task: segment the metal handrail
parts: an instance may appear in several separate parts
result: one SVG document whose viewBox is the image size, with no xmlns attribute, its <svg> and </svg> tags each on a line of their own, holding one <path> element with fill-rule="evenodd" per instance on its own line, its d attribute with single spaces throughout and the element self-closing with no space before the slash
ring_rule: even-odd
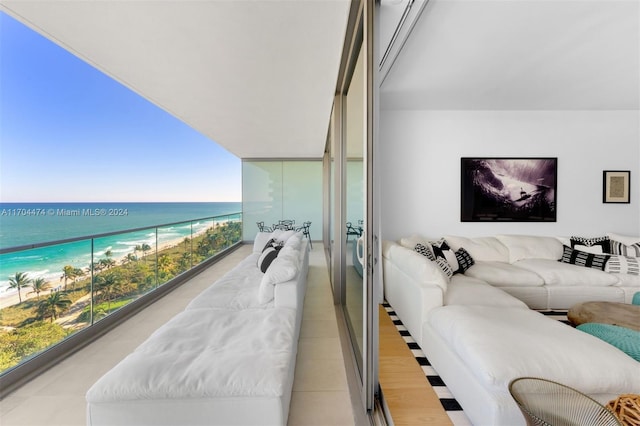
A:
<svg viewBox="0 0 640 426">
<path fill-rule="evenodd" d="M 134 232 L 181 224 L 188 222 L 193 222 L 216 218 L 241 214 L 243 212 L 235 212 L 215 216 L 211 216 L 168 223 L 128 229 L 77 237 L 50 241 L 40 243 L 30 244 L 5 248 L 0 248 L 0 254 L 5 254 L 20 251 L 50 246 L 54 245 L 94 239 L 132 232 Z"/>
</svg>

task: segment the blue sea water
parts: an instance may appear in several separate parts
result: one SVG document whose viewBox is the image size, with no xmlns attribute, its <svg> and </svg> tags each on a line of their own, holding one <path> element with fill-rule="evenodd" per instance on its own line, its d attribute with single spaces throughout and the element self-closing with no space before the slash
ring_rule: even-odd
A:
<svg viewBox="0 0 640 426">
<path fill-rule="evenodd" d="M 37 244 L 53 241 L 153 226 L 174 224 L 161 227 L 156 235 L 155 228 L 102 237 L 94 240 L 93 252 L 95 261 L 102 258 L 108 249 L 116 259 L 133 252 L 134 246 L 146 243 L 151 246 L 160 245 L 167 242 L 180 240 L 212 225 L 212 220 L 196 220 L 217 216 L 235 214 L 227 219 L 240 219 L 241 202 L 204 202 L 200 203 L 0 203 L 0 248 L 5 248 Z M 44 247 L 0 255 L 0 296 L 15 291 L 8 288 L 8 278 L 18 272 L 26 272 L 30 278 L 44 277 L 48 282 L 58 282 L 65 264 L 84 269 L 91 263 L 91 240 L 87 239 L 64 244 Z"/>
</svg>

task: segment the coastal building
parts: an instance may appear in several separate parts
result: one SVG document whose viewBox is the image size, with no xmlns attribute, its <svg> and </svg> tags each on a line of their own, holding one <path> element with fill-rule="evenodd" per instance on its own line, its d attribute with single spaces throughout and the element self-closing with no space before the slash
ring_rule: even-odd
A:
<svg viewBox="0 0 640 426">
<path fill-rule="evenodd" d="M 313 258 L 324 274 L 313 278 L 327 284 L 328 299 L 318 295 L 323 304 L 308 310 L 338 327 L 325 371 L 343 376 L 291 402 L 314 407 L 312 419 L 291 424 L 369 424 L 394 419 L 411 424 L 442 424 L 443 407 L 411 402 L 410 391 L 427 384 L 424 374 L 381 389 L 380 380 L 391 363 L 380 360 L 388 352 L 384 314 L 378 309 L 382 298 L 380 243 L 416 233 L 431 236 L 450 234 L 477 236 L 501 233 L 543 235 L 601 234 L 607 232 L 640 235 L 640 141 L 640 2 L 633 0 L 520 1 L 384 0 L 122 2 L 0 1 L 0 9 L 187 123 L 243 160 L 243 241 L 252 241 L 257 221 L 269 223 L 295 215 L 312 221 Z M 460 220 L 460 159 L 464 157 L 557 158 L 557 219 L 552 222 L 464 222 Z M 629 170 L 632 181 L 629 205 L 602 203 L 602 171 Z M 23 407 L 39 413 L 19 389 L 16 398 L 6 397 L 1 407 L 10 415 Z M 348 394 L 347 417 L 321 420 Z M 210 276 L 219 276 L 235 257 L 229 257 L 227 266 L 211 267 Z M 349 232 L 354 230 L 360 239 L 363 252 L 353 254 L 357 247 Z M 66 413 L 58 410 L 54 423 L 65 424 Z M 451 415 L 454 424 L 465 424 L 464 416 Z M 358 256 L 365 261 L 362 270 L 356 269 Z M 76 388 L 79 398 L 87 389 Z M 98 351 L 85 356 L 102 357 Z M 170 297 L 160 302 L 170 306 Z"/>
</svg>

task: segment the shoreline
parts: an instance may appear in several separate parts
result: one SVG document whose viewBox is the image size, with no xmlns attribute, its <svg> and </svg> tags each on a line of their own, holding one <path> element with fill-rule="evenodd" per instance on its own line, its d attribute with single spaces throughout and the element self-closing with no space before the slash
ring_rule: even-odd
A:
<svg viewBox="0 0 640 426">
<path fill-rule="evenodd" d="M 19 304 L 20 302 L 17 290 L 11 290 L 0 293 L 0 309 L 2 309 Z M 186 237 L 180 237 L 164 242 L 158 245 L 157 251 L 160 252 L 173 248 L 182 243 Z M 32 299 L 38 296 L 34 293 L 25 292 L 28 288 L 30 292 L 32 287 L 28 286 L 23 288 L 21 292 L 22 302 Z M 40 293 L 40 298 L 45 297 L 51 293 L 54 288 L 60 287 L 63 285 L 61 281 L 59 285 L 53 285 L 57 283 L 53 280 L 47 280 L 47 283 L 51 284 L 52 287 Z M 116 266 L 122 266 L 122 260 L 126 259 L 127 255 L 136 252 L 132 250 L 131 252 L 122 255 L 118 257 L 111 257 L 116 262 Z M 206 228 L 194 233 L 192 238 L 196 238 L 206 233 L 207 228 Z M 155 251 L 155 244 L 150 244 L 151 248 L 151 252 Z M 143 258 L 141 255 L 139 259 Z M 87 279 L 86 277 L 82 279 Z M 146 255 L 150 256 L 151 254 Z"/>
</svg>

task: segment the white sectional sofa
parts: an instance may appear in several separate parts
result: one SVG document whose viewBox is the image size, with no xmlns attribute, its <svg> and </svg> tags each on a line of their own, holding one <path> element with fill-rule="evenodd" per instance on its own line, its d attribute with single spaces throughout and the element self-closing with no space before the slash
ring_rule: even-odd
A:
<svg viewBox="0 0 640 426">
<path fill-rule="evenodd" d="M 284 425 L 287 421 L 292 388 L 308 267 L 309 245 L 300 233 L 282 234 L 258 233 L 254 245 L 254 252 L 188 304 L 185 310 L 174 317 L 152 334 L 145 342 L 97 381 L 87 392 L 87 425 Z M 258 266 L 262 250 L 271 238 L 282 239 L 284 245 L 264 274 Z"/>
<path fill-rule="evenodd" d="M 436 263 L 413 249 L 417 243 L 428 245 L 436 240 L 413 236 L 396 242 L 384 241 L 382 249 L 385 297 L 458 401 L 474 425 L 512 425 L 525 424 L 525 420 L 508 392 L 508 383 L 517 377 L 532 376 L 553 380 L 573 387 L 604 403 L 624 393 L 640 393 L 640 363 L 606 342 L 561 323 L 531 309 L 568 309 L 575 303 L 590 300 L 629 302 L 636 291 L 640 291 L 640 276 L 634 275 L 622 278 L 617 274 L 557 261 L 564 255 L 563 240 L 553 237 L 503 235 L 492 237 L 471 238 L 452 236 L 443 237 L 453 251 L 464 248 L 475 262 L 464 272 L 448 277 Z"/>
</svg>

